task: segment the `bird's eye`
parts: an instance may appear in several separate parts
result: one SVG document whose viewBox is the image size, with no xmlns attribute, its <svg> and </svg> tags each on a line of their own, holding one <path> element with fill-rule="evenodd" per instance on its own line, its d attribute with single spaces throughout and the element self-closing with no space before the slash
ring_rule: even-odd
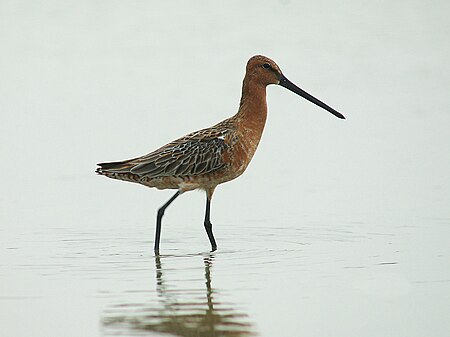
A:
<svg viewBox="0 0 450 337">
<path fill-rule="evenodd" d="M 271 68 L 271 65 L 268 63 L 264 63 L 263 66 L 266 70 L 267 69 Z"/>
</svg>

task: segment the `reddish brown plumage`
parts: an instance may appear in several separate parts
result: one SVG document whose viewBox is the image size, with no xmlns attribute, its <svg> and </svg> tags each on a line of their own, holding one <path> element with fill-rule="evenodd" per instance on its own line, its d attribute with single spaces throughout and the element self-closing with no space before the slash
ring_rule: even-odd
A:
<svg viewBox="0 0 450 337">
<path fill-rule="evenodd" d="M 211 196 L 214 189 L 218 184 L 234 179 L 244 172 L 255 152 L 260 140 L 264 127 L 267 113 L 266 94 L 266 85 L 278 83 L 277 73 L 281 74 L 277 65 L 267 57 L 261 56 L 255 56 L 250 59 L 247 65 L 247 71 L 243 83 L 242 96 L 239 109 L 237 114 L 209 128 L 194 132 L 176 140 L 144 156 L 119 162 L 105 163 L 98 164 L 97 173 L 111 178 L 134 182 L 160 189 L 177 189 L 183 192 L 199 188 L 207 191 Z M 275 72 L 269 72 L 261 66 L 266 63 L 270 64 Z"/>
<path fill-rule="evenodd" d="M 212 231 L 212 226 L 209 219 L 211 198 L 217 185 L 234 179 L 244 172 L 251 160 L 257 148 L 265 125 L 267 115 L 266 86 L 272 84 L 278 84 L 292 91 L 318 105 L 340 118 L 345 118 L 341 114 L 296 86 L 285 77 L 275 62 L 264 56 L 253 56 L 248 62 L 242 88 L 242 94 L 238 112 L 233 116 L 211 127 L 191 133 L 168 144 L 144 156 L 119 162 L 104 163 L 98 164 L 97 173 L 108 177 L 137 183 L 150 187 L 155 187 L 159 189 L 178 189 L 177 193 L 165 204 L 158 211 L 156 235 L 155 240 L 155 252 L 159 251 L 161 220 L 165 210 L 176 197 L 183 192 L 198 189 L 204 189 L 207 195 L 207 199 L 204 225 L 214 251 L 217 247 Z"/>
</svg>

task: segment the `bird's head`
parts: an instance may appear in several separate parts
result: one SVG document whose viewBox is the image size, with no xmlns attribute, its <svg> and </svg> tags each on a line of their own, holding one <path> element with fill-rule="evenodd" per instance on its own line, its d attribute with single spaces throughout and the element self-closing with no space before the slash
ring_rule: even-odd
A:
<svg viewBox="0 0 450 337">
<path fill-rule="evenodd" d="M 257 84 L 265 87 L 266 85 L 275 84 L 282 86 L 306 99 L 328 111 L 337 117 L 342 119 L 346 119 L 343 115 L 326 104 L 316 98 L 297 86 L 286 78 L 277 64 L 267 56 L 257 55 L 250 58 L 247 64 L 246 71 L 246 79 L 253 81 Z"/>
</svg>

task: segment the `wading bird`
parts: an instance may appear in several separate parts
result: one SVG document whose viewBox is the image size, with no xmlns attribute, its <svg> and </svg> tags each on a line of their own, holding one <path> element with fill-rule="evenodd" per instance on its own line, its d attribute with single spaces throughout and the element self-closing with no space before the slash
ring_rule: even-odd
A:
<svg viewBox="0 0 450 337">
<path fill-rule="evenodd" d="M 243 81 L 242 94 L 238 111 L 235 115 L 211 127 L 194 132 L 171 142 L 148 154 L 140 157 L 123 161 L 103 163 L 98 164 L 97 173 L 112 178 L 132 182 L 159 189 L 174 189 L 178 191 L 157 211 L 156 232 L 154 246 L 155 254 L 159 254 L 159 248 L 162 218 L 167 207 L 182 193 L 200 188 L 206 192 L 206 207 L 204 225 L 213 251 L 217 249 L 210 219 L 210 208 L 212 196 L 217 185 L 235 179 L 244 172 L 251 160 L 257 148 L 265 125 L 267 114 L 266 87 L 271 84 L 280 85 L 316 104 L 339 118 L 344 119 L 343 115 L 295 85 L 285 77 L 276 63 L 268 57 L 257 55 L 249 59 L 246 68 L 246 73 Z"/>
</svg>

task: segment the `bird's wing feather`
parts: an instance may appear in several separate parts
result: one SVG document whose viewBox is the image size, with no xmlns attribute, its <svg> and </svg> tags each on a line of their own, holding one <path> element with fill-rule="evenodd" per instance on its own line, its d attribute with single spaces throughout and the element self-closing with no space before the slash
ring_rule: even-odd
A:
<svg viewBox="0 0 450 337">
<path fill-rule="evenodd" d="M 171 176 L 202 175 L 220 169 L 226 166 L 222 159 L 222 155 L 229 147 L 226 143 L 222 132 L 216 132 L 206 134 L 201 132 L 197 132 L 176 140 L 145 156 L 136 159 L 129 162 L 131 173 L 152 178 L 158 177 Z"/>
</svg>

